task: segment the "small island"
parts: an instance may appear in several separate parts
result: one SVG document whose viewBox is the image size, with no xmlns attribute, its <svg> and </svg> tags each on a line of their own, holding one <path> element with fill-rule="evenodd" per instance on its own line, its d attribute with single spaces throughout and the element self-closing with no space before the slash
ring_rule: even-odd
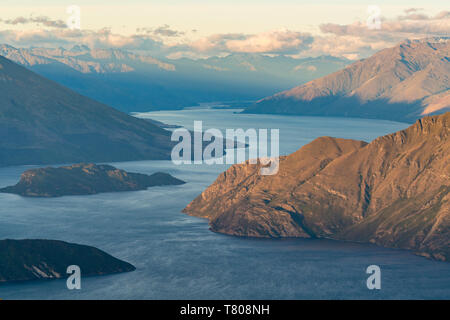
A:
<svg viewBox="0 0 450 320">
<path fill-rule="evenodd" d="M 82 163 L 69 166 L 65 166 L 57 168 L 52 167 L 33 169 L 25 171 L 21 176 L 20 180 L 16 185 L 7 187 L 0 189 L 1 193 L 11 193 L 29 197 L 57 197 L 69 195 L 89 195 L 107 192 L 133 191 L 142 190 L 155 186 L 178 185 L 184 184 L 185 182 L 166 173 L 158 172 L 151 175 L 136 173 L 129 173 L 109 165 L 98 165 L 90 163 Z"/>
<path fill-rule="evenodd" d="M 54 240 L 42 240 L 38 239 L 14 240 L 6 239 L 8 240 L 0 240 L 0 283 L 36 280 L 43 280 L 67 278 L 69 276 L 66 272 L 69 265 L 79 265 L 82 276 L 93 276 L 113 274 L 134 271 L 136 268 L 132 265 L 116 258 L 96 248 L 89 246 L 70 243 Z"/>
</svg>

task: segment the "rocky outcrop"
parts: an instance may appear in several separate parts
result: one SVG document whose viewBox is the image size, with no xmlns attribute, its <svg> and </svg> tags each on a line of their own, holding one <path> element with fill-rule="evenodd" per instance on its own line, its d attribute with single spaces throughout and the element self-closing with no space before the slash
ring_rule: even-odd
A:
<svg viewBox="0 0 450 320">
<path fill-rule="evenodd" d="M 341 70 L 289 90 L 284 91 L 261 100 L 246 109 L 246 113 L 265 113 L 288 114 L 318 116 L 329 116 L 375 118 L 412 122 L 425 115 L 443 113 L 450 110 L 450 62 L 450 38 L 446 37 L 417 40 L 408 40 L 392 48 L 384 49 L 370 57 L 354 63 Z"/>
<path fill-rule="evenodd" d="M 20 180 L 16 185 L 0 189 L 0 192 L 18 194 L 23 196 L 36 197 L 55 197 L 67 195 L 85 195 L 106 192 L 133 191 L 142 190 L 153 186 L 174 185 L 185 184 L 185 182 L 175 178 L 169 174 L 160 172 L 149 175 L 137 173 L 129 173 L 123 170 L 117 169 L 109 165 L 104 165 L 86 164 L 82 163 L 69 166 L 55 168 L 51 167 L 28 170 L 23 173 Z"/>
<path fill-rule="evenodd" d="M 377 138 L 369 144 L 361 141 L 322 137 L 317 139 L 290 155 L 280 159 L 280 168 L 278 174 L 271 176 L 259 175 L 260 165 L 242 164 L 234 165 L 220 175 L 214 183 L 184 209 L 187 214 L 210 219 L 211 230 L 233 235 L 259 237 L 298 237 L 327 238 L 374 243 L 384 246 L 410 249 L 426 256 L 441 260 L 450 260 L 450 142 L 449 138 L 450 112 L 443 115 L 422 118 L 405 130 Z"/>
<path fill-rule="evenodd" d="M 134 271 L 136 269 L 133 265 L 115 258 L 108 254 L 94 247 L 53 240 L 0 240 L 0 283 L 7 282 L 67 278 L 67 267 L 71 265 L 76 265 L 80 267 L 81 272 L 81 276 L 95 276 Z"/>
</svg>

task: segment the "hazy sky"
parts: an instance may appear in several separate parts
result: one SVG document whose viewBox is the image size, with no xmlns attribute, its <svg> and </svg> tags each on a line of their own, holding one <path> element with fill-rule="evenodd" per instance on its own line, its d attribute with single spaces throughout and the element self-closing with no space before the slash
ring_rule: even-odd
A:
<svg viewBox="0 0 450 320">
<path fill-rule="evenodd" d="M 314 55 L 323 54 L 363 56 L 401 39 L 427 36 L 446 35 L 450 33 L 448 6 L 445 1 L 385 0 L 368 1 L 362 0 L 333 1 L 329 0 L 300 1 L 288 0 L 235 0 L 155 1 L 133 0 L 129 1 L 105 0 L 1 0 L 0 15 L 0 41 L 20 46 L 31 46 L 39 44 L 49 46 L 66 46 L 76 43 L 84 43 L 91 46 L 123 48 L 148 51 L 155 55 L 170 55 L 174 57 L 185 55 L 196 56 L 242 52 L 302 55 Z M 80 9 L 81 30 L 74 30 L 63 27 L 70 15 L 65 11 L 69 5 L 77 5 Z M 367 31 L 368 5 L 377 5 L 381 13 L 381 29 Z"/>
</svg>

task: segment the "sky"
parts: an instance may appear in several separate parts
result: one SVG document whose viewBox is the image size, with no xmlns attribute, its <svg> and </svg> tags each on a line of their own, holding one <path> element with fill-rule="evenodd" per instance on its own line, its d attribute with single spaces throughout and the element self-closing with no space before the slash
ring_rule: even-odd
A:
<svg viewBox="0 0 450 320">
<path fill-rule="evenodd" d="M 311 1 L 277 0 L 176 0 L 156 1 L 134 0 L 123 1 L 111 0 L 1 0 L 0 11 L 0 42 L 19 47 L 41 46 L 52 47 L 70 47 L 76 44 L 84 44 L 94 48 L 116 48 L 142 52 L 155 56 L 173 58 L 188 57 L 197 58 L 235 53 L 283 54 L 296 57 L 327 55 L 360 58 L 367 56 L 383 48 L 391 46 L 407 38 L 418 38 L 450 35 L 450 6 L 447 1 L 383 0 L 346 0 L 342 1 L 320 0 Z M 79 8 L 79 16 L 75 10 L 67 10 L 72 4 Z"/>
</svg>

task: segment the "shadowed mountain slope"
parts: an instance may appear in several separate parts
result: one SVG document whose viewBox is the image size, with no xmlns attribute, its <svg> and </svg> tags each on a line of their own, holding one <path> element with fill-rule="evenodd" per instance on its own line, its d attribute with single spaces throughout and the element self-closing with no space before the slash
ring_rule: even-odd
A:
<svg viewBox="0 0 450 320">
<path fill-rule="evenodd" d="M 70 243 L 54 240 L 29 239 L 25 240 L 0 240 L 0 283 L 5 282 L 25 281 L 34 280 L 44 280 L 66 278 L 69 276 L 66 272 L 68 266 L 73 265 L 79 266 L 81 270 L 81 276 L 95 276 L 134 271 L 136 268 L 132 265 L 126 262 L 120 260 L 96 248 L 89 246 Z"/>
<path fill-rule="evenodd" d="M 450 111 L 450 38 L 444 37 L 403 42 L 396 47 L 385 49 L 366 59 L 354 63 L 339 71 L 261 100 L 246 109 L 246 113 L 268 113 L 325 116 L 334 116 L 376 118 L 411 122 L 423 116 Z"/>
<path fill-rule="evenodd" d="M 234 54 L 224 57 L 214 57 L 196 60 L 185 58 L 176 59 L 156 58 L 119 49 L 92 49 L 84 45 L 77 45 L 72 48 L 16 48 L 6 44 L 0 44 L 0 55 L 5 57 L 47 78 L 55 81 L 79 93 L 125 112 L 137 112 L 167 109 L 178 109 L 204 102 L 220 101 L 222 102 L 253 101 L 287 88 L 323 76 L 340 69 L 349 64 L 350 60 L 328 56 L 298 59 L 285 56 L 270 57 L 260 54 Z M 242 109 L 247 105 L 241 104 Z"/>
<path fill-rule="evenodd" d="M 80 162 L 98 162 L 149 159 L 169 159 L 173 144 L 170 140 L 171 133 L 147 121 L 135 118 L 83 96 L 52 81 L 46 79 L 0 56 L 0 137 L 0 166 L 11 165 Z"/>
</svg>

